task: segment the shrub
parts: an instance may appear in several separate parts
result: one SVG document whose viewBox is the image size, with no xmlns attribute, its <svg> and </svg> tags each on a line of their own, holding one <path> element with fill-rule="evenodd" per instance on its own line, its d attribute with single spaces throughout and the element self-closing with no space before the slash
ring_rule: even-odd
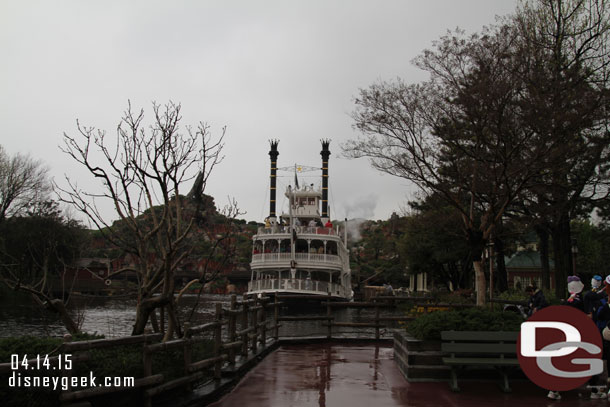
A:
<svg viewBox="0 0 610 407">
<path fill-rule="evenodd" d="M 520 301 L 529 302 L 529 295 L 521 290 L 511 289 L 502 293 L 494 297 L 497 299 L 516 301 Z M 557 298 L 554 290 L 543 290 L 543 293 L 548 304 L 551 305 L 561 305 L 561 299 Z M 503 306 L 502 304 L 493 304 L 495 309 L 501 310 Z"/>
<path fill-rule="evenodd" d="M 24 337 L 20 337 L 0 338 L 0 363 L 10 362 L 11 356 L 13 353 L 19 355 L 21 360 L 26 354 L 28 358 L 35 358 L 37 354 L 39 355 L 48 354 L 55 350 L 56 354 L 58 348 L 63 342 L 61 338 L 46 337 L 42 338 L 26 336 Z"/>
<path fill-rule="evenodd" d="M 452 311 L 436 312 L 423 315 L 412 321 L 407 326 L 407 331 L 416 338 L 423 340 L 441 340 L 441 331 L 450 330 L 473 331 L 518 331 L 523 320 L 519 315 L 511 312 L 503 312 L 477 307 Z"/>
</svg>

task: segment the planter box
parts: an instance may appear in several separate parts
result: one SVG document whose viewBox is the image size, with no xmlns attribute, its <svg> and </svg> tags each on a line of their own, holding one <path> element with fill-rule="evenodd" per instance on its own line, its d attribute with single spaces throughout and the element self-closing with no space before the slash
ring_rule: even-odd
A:
<svg viewBox="0 0 610 407">
<path fill-rule="evenodd" d="M 409 335 L 403 330 L 396 330 L 394 333 L 394 360 L 402 374 L 408 381 L 414 382 L 446 381 L 449 379 L 450 369 L 442 363 L 441 341 L 424 341 L 416 339 Z"/>
<path fill-rule="evenodd" d="M 394 360 L 404 377 L 410 382 L 428 382 L 449 381 L 450 375 L 450 368 L 442 363 L 441 341 L 425 341 L 419 340 L 411 336 L 404 330 L 394 330 Z M 459 372 L 459 380 L 467 380 L 486 381 L 491 380 L 496 381 L 499 376 L 495 371 L 490 374 L 490 370 L 480 369 L 465 369 Z M 511 380 L 527 380 L 520 369 L 516 369 L 508 374 Z"/>
</svg>

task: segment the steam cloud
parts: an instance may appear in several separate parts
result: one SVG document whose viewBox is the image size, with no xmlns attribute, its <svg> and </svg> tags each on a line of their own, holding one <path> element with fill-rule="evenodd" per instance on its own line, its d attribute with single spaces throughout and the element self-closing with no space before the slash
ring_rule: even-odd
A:
<svg viewBox="0 0 610 407">
<path fill-rule="evenodd" d="M 372 194 L 367 195 L 367 196 L 359 198 L 352 204 L 349 203 L 345 204 L 346 217 L 349 219 L 347 226 L 347 231 L 350 236 L 350 241 L 355 242 L 360 241 L 362 237 L 360 231 L 360 227 L 366 220 L 374 217 L 374 211 L 377 205 L 378 196 Z"/>
</svg>

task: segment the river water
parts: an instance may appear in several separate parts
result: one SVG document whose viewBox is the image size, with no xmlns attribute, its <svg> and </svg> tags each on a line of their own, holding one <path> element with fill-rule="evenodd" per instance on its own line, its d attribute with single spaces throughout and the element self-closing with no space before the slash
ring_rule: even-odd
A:
<svg viewBox="0 0 610 407">
<path fill-rule="evenodd" d="M 80 297 L 75 299 L 69 309 L 73 318 L 82 321 L 82 332 L 102 334 L 107 338 L 130 336 L 135 318 L 136 300 L 132 298 L 108 297 Z M 40 307 L 26 294 L 3 290 L 0 294 L 0 337 L 5 337 L 29 335 L 34 336 L 50 336 L 61 337 L 67 332 L 58 317 Z M 196 295 L 186 295 L 180 303 L 181 319 L 185 320 L 193 307 L 195 308 L 192 320 L 192 326 L 214 320 L 215 304 L 220 302 L 225 309 L 229 308 L 230 296 L 226 295 L 202 294 L 199 300 Z M 328 329 L 318 321 L 294 321 L 281 322 L 280 336 L 289 337 L 326 335 Z M 336 321 L 345 322 L 361 322 L 374 316 L 373 310 L 339 309 L 333 312 Z M 333 336 L 349 336 L 372 337 L 374 333 L 374 328 L 358 328 L 340 327 L 333 329 Z M 323 315 L 326 311 L 316 307 L 315 309 L 300 309 L 296 313 L 291 309 L 282 309 L 281 315 Z M 388 338 L 391 334 L 390 330 L 382 330 L 382 335 Z"/>
<path fill-rule="evenodd" d="M 82 321 L 82 331 L 89 333 L 95 333 L 103 335 L 108 338 L 126 336 L 131 335 L 132 327 L 135 321 L 136 299 L 121 297 L 75 297 L 71 303 L 69 310 L 72 317 L 76 320 Z M 29 296 L 9 291 L 0 291 L 0 337 L 5 337 L 26 335 L 39 336 L 63 336 L 67 331 L 57 316 L 43 309 L 32 300 Z M 198 300 L 196 295 L 186 295 L 181 302 L 182 317 L 185 319 L 195 305 L 195 310 L 192 321 L 193 325 L 211 321 L 214 317 L 215 303 L 220 302 L 227 309 L 231 300 L 229 296 L 205 294 Z"/>
</svg>

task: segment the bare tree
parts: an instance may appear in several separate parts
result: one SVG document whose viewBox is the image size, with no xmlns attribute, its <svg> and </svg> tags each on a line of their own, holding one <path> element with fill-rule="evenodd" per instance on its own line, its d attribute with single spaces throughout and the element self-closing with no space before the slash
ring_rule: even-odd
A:
<svg viewBox="0 0 610 407">
<path fill-rule="evenodd" d="M 82 320 L 74 319 L 67 309 L 75 280 L 68 277 L 67 269 L 79 255 L 85 241 L 83 228 L 78 222 L 62 214 L 57 203 L 52 201 L 47 201 L 30 206 L 25 216 L 14 216 L 5 220 L 0 226 L 0 281 L 15 291 L 27 292 L 35 302 L 43 308 L 57 314 L 68 331 L 73 334 L 79 332 Z"/>
<path fill-rule="evenodd" d="M 344 154 L 352 158 L 368 157 L 374 167 L 383 172 L 410 180 L 428 194 L 435 194 L 459 211 L 470 247 L 475 272 L 478 304 L 485 303 L 486 282 L 482 259 L 482 252 L 506 210 L 522 192 L 540 169 L 537 164 L 548 151 L 549 145 L 534 133 L 520 125 L 521 110 L 518 97 L 523 86 L 512 74 L 516 63 L 513 52 L 517 34 L 508 26 L 501 26 L 479 35 L 466 37 L 461 32 L 441 38 L 433 51 L 426 51 L 415 61 L 416 65 L 430 73 L 432 79 L 421 84 L 407 85 L 402 82 L 377 84 L 361 91 L 356 101 L 357 109 L 353 115 L 355 125 L 363 135 L 343 145 Z"/>
<path fill-rule="evenodd" d="M 428 193 L 439 193 L 462 214 L 464 226 L 472 248 L 480 302 L 485 282 L 479 259 L 481 250 L 509 209 L 517 203 L 539 201 L 529 205 L 530 210 L 537 205 L 552 208 L 553 240 L 555 256 L 562 272 L 558 277 L 558 291 L 562 296 L 570 250 L 569 222 L 583 198 L 591 202 L 608 197 L 607 162 L 610 154 L 607 110 L 608 102 L 610 10 L 607 0 L 532 0 L 524 3 L 515 16 L 504 20 L 503 24 L 468 38 L 459 34 L 445 37 L 435 44 L 435 50 L 424 52 L 414 63 L 430 73 L 430 80 L 418 85 L 380 84 L 363 91 L 356 101 L 358 108 L 354 115 L 356 125 L 364 136 L 345 145 L 346 153 L 353 157 L 369 157 L 377 169 L 411 180 Z"/>
<path fill-rule="evenodd" d="M 201 122 L 196 128 L 186 127 L 184 134 L 180 127 L 181 105 L 171 103 L 163 107 L 153 103 L 154 122 L 147 131 L 143 125 L 144 111 L 134 112 L 130 103 L 117 129 L 117 137 L 110 137 L 103 131 L 77 124 L 79 136 L 75 137 L 64 135 L 63 151 L 79 163 L 101 183 L 101 192 L 81 190 L 68 179 L 68 187 L 62 189 L 62 199 L 73 205 L 90 219 L 111 242 L 131 255 L 132 262 L 116 272 L 133 271 L 138 277 L 138 302 L 133 334 L 141 334 L 156 308 L 163 307 L 168 317 L 167 339 L 176 334 L 181 335 L 181 327 L 176 310 L 174 273 L 190 252 L 189 242 L 199 207 L 181 194 L 186 182 L 198 176 L 198 190 L 202 193 L 215 166 L 222 161 L 224 127 L 220 136 L 214 139 L 207 124 Z M 119 220 L 113 226 L 96 205 L 99 200 L 111 201 Z"/>
<path fill-rule="evenodd" d="M 46 199 L 51 189 L 51 185 L 48 176 L 48 168 L 40 161 L 35 160 L 27 155 L 18 154 L 12 157 L 8 155 L 2 146 L 0 146 L 0 223 L 9 217 L 20 214 L 23 214 L 27 207 L 34 202 L 42 201 Z"/>
<path fill-rule="evenodd" d="M 515 26 L 519 31 L 522 48 L 521 63 L 518 73 L 527 85 L 522 104 L 528 113 L 523 123 L 545 139 L 562 139 L 565 143 L 558 144 L 544 159 L 548 171 L 541 174 L 535 187 L 524 198 L 526 214 L 539 233 L 541 240 L 543 264 L 548 262 L 545 247 L 551 234 L 556 273 L 556 292 L 559 297 L 565 295 L 567 274 L 572 274 L 571 241 L 570 221 L 580 215 L 589 216 L 592 206 L 607 200 L 610 192 L 608 166 L 610 155 L 610 130 L 608 118 L 608 101 L 610 77 L 610 3 L 606 0 L 540 0 L 524 2 L 513 19 Z M 549 287 L 548 265 L 544 265 L 543 286 Z"/>
</svg>

